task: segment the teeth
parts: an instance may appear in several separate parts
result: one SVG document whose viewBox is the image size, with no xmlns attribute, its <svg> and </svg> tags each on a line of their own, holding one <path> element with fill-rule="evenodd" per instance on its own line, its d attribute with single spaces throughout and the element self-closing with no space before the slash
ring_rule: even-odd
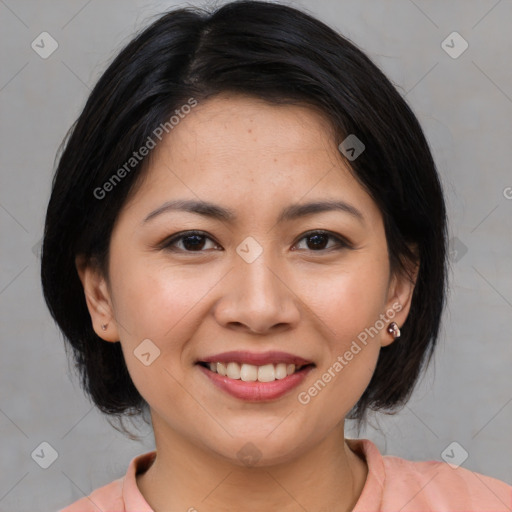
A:
<svg viewBox="0 0 512 512">
<path fill-rule="evenodd" d="M 241 368 L 239 364 L 235 362 L 229 362 L 227 366 L 227 375 L 229 378 L 236 379 L 240 379 L 241 375 L 240 374 Z"/>
<path fill-rule="evenodd" d="M 276 379 L 282 379 L 286 377 L 287 375 L 287 366 L 285 363 L 281 363 L 276 365 L 275 374 Z"/>
<path fill-rule="evenodd" d="M 211 367 L 209 368 L 213 371 L 217 371 L 220 375 L 225 376 L 227 375 L 227 370 L 225 364 L 218 362 L 220 363 L 213 363 L 214 366 L 216 366 L 216 370 L 211 368 Z"/>
<path fill-rule="evenodd" d="M 260 366 L 258 369 L 258 381 L 263 382 L 271 382 L 275 380 L 275 368 L 273 364 L 268 364 L 266 365 Z"/>
<path fill-rule="evenodd" d="M 259 376 L 258 367 L 248 364 L 242 364 L 241 367 L 240 372 L 240 376 L 241 380 L 246 381 L 257 381 Z"/>
<path fill-rule="evenodd" d="M 220 362 L 216 363 L 208 363 L 210 370 L 224 376 L 234 379 L 249 382 L 259 381 L 260 382 L 271 382 L 277 379 L 282 379 L 294 373 L 297 368 L 295 364 L 277 363 L 279 364 L 269 364 L 258 366 L 244 363 L 241 365 L 235 362 L 223 363 Z"/>
</svg>

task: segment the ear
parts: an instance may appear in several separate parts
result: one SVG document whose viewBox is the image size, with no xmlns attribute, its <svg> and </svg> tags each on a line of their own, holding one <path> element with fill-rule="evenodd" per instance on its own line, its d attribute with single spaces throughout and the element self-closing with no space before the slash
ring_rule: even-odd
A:
<svg viewBox="0 0 512 512">
<path fill-rule="evenodd" d="M 386 306 L 386 311 L 395 313 L 392 319 L 388 314 L 389 323 L 394 322 L 400 327 L 404 324 L 408 316 L 410 309 L 414 290 L 416 283 L 420 265 L 417 247 L 416 243 L 415 245 L 409 246 L 416 256 L 416 262 L 409 262 L 406 272 L 402 271 L 398 271 L 391 276 L 390 281 Z M 386 330 L 383 335 L 381 341 L 381 346 L 386 346 L 391 344 L 396 339 Z"/>
<path fill-rule="evenodd" d="M 99 337 L 106 341 L 113 342 L 119 341 L 118 329 L 114 317 L 114 312 L 111 299 L 106 280 L 97 263 L 83 255 L 77 255 L 75 259 L 75 265 L 84 290 L 87 306 L 91 317 L 93 329 Z M 106 330 L 102 329 L 101 325 L 107 325 Z"/>
</svg>

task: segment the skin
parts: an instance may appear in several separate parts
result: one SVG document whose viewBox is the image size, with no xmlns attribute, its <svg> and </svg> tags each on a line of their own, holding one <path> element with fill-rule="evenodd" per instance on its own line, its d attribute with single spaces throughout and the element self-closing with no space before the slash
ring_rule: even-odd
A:
<svg viewBox="0 0 512 512">
<path fill-rule="evenodd" d="M 107 342 L 120 342 L 134 384 L 150 406 L 158 457 L 147 472 L 137 476 L 138 487 L 155 512 L 196 509 L 202 511 L 253 511 L 271 508 L 285 512 L 305 509 L 311 512 L 352 510 L 364 486 L 368 470 L 365 461 L 353 452 L 344 439 L 344 419 L 370 382 L 381 347 L 394 342 L 385 326 L 306 406 L 298 402 L 297 393 L 308 389 L 347 350 L 359 334 L 399 303 L 402 309 L 391 319 L 401 326 L 407 318 L 415 280 L 391 274 L 382 216 L 376 204 L 350 173 L 347 161 L 340 155 L 330 124 L 318 111 L 306 106 L 276 106 L 251 97 L 219 95 L 196 106 L 155 148 L 145 176 L 120 213 L 111 237 L 108 281 L 91 263 L 78 256 L 77 266 L 96 333 Z M 317 365 L 298 388 L 275 400 L 257 403 L 236 399 L 213 385 L 195 363 L 199 358 L 230 350 L 280 350 L 304 357 Z M 177 198 L 210 201 L 235 211 L 238 220 L 230 223 L 187 212 L 168 211 L 145 223 L 143 218 L 166 202 Z M 322 212 L 279 224 L 276 219 L 283 208 L 291 204 L 328 199 L 345 200 L 363 213 L 364 223 L 342 211 Z M 173 251 L 161 247 L 161 242 L 178 232 L 195 229 L 206 233 L 199 251 L 187 239 L 176 240 Z M 162 351 L 148 367 L 132 354 L 142 340 L 149 338 Z M 264 252 L 249 264 L 235 250 L 248 235 L 257 240 Z M 236 453 L 250 441 L 262 456 L 254 467 L 245 466 Z M 338 246 L 335 238 L 312 240 L 306 233 L 321 228 L 350 241 L 350 247 Z"/>
</svg>

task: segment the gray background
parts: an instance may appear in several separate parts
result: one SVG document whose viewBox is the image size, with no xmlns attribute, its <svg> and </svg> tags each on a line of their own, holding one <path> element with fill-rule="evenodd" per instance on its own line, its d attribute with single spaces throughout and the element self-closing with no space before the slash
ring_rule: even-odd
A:
<svg viewBox="0 0 512 512">
<path fill-rule="evenodd" d="M 449 1 L 306 0 L 288 3 L 306 8 L 351 39 L 377 63 L 405 96 L 424 127 L 445 186 L 450 220 L 452 286 L 436 357 L 407 406 L 397 416 L 378 416 L 362 435 L 375 441 L 382 452 L 414 460 L 440 459 L 445 448 L 455 440 L 469 453 L 462 466 L 512 483 L 511 403 L 512 323 L 512 184 L 510 135 L 512 130 L 511 0 Z M 148 427 L 143 428 L 144 442 L 131 441 L 115 431 L 84 397 L 66 361 L 63 340 L 44 306 L 39 279 L 38 250 L 57 148 L 80 111 L 91 88 L 112 57 L 145 24 L 148 17 L 182 2 L 56 0 L 43 2 L 0 0 L 0 26 L 2 57 L 0 72 L 1 151 L 0 226 L 0 327 L 2 356 L 0 360 L 0 512 L 56 510 L 124 474 L 131 457 L 153 449 L 153 437 Z M 48 59 L 42 59 L 30 46 L 42 31 L 48 31 L 60 46 Z M 469 43 L 469 48 L 455 60 L 446 53 L 440 43 L 455 30 Z M 47 469 L 40 468 L 30 454 L 45 440 L 58 452 L 58 459 Z M 462 449 L 456 446 L 454 453 L 459 458 Z"/>
</svg>

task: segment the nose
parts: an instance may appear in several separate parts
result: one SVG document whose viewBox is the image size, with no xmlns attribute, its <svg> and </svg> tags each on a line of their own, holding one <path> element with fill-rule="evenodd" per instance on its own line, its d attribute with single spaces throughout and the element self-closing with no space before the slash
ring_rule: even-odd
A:
<svg viewBox="0 0 512 512">
<path fill-rule="evenodd" d="M 222 284 L 222 296 L 217 302 L 214 313 L 218 323 L 224 327 L 252 333 L 262 334 L 289 329 L 296 326 L 300 318 L 299 300 L 293 289 L 293 285 L 290 281 L 289 271 L 285 273 L 284 266 L 266 254 L 271 252 L 264 250 L 257 259 L 249 263 L 236 255 L 234 259 L 234 267 L 226 276 Z"/>
</svg>

